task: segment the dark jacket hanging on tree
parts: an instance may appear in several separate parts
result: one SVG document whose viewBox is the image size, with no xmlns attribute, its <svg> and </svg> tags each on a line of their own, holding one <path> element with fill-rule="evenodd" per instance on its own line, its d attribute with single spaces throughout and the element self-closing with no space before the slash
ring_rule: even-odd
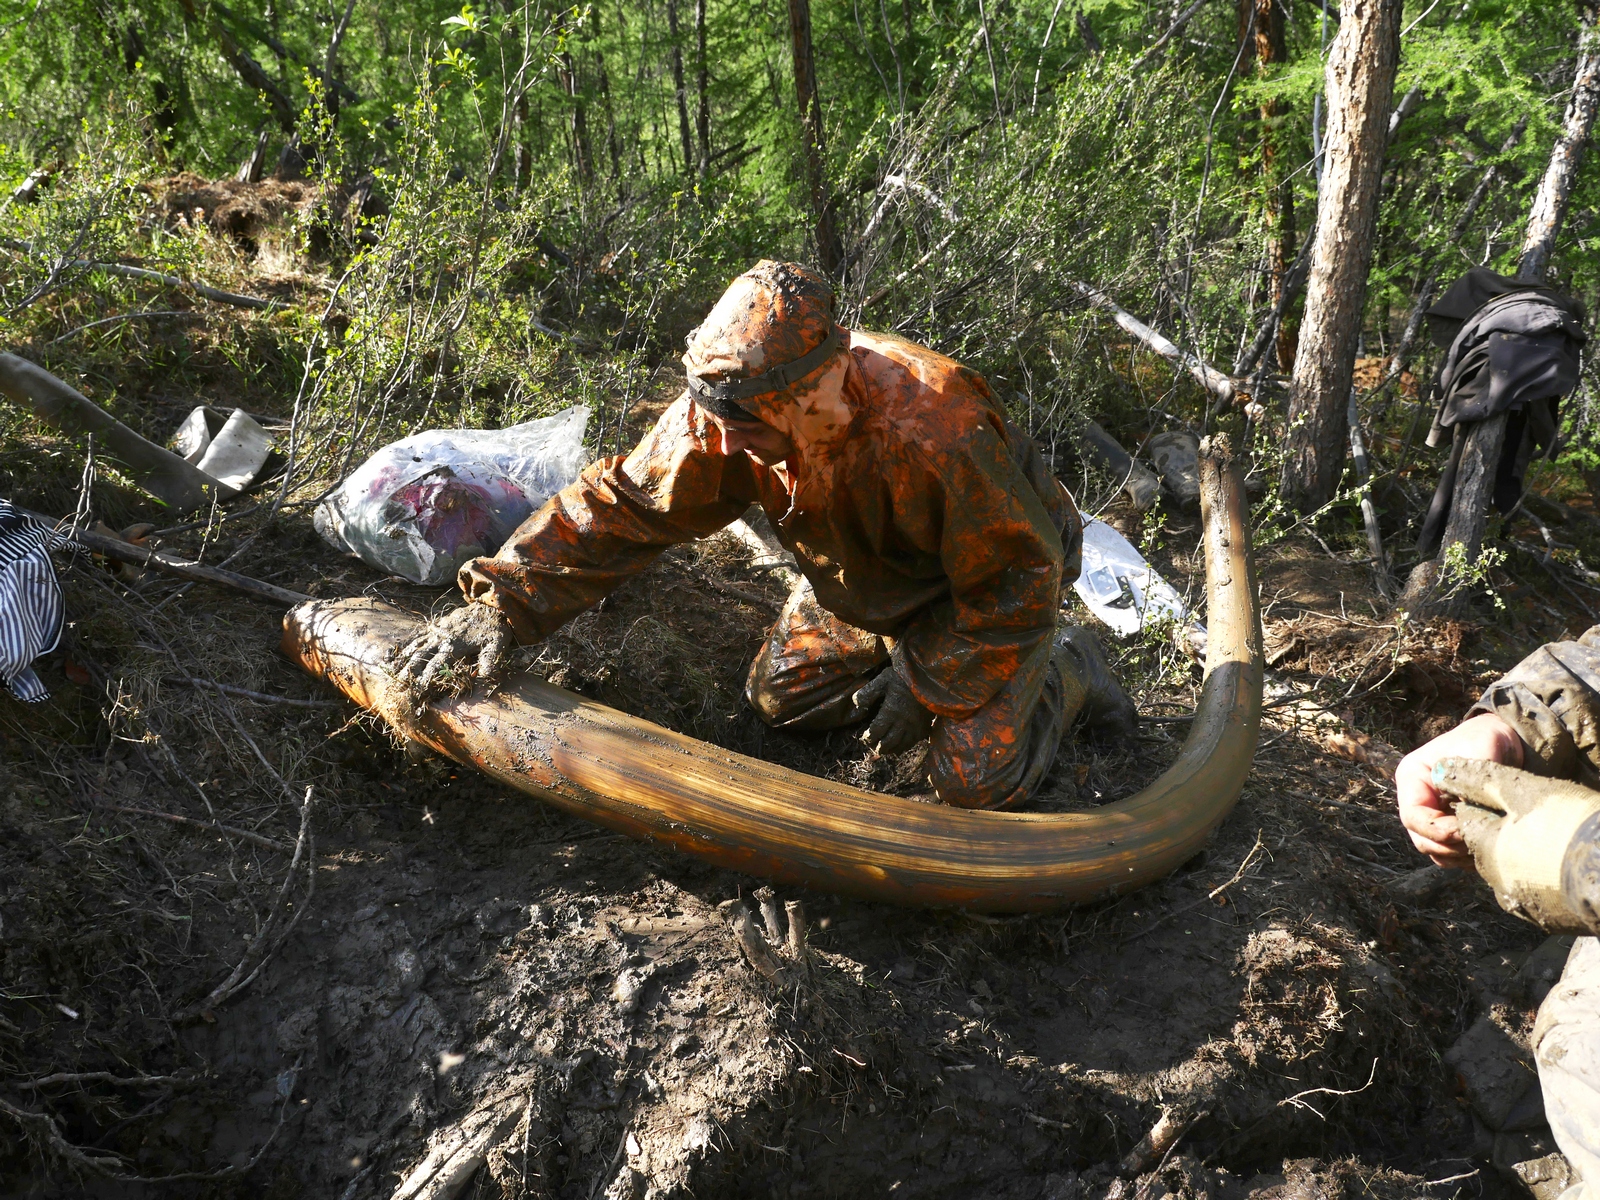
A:
<svg viewBox="0 0 1600 1200">
<path fill-rule="evenodd" d="M 1429 447 L 1441 444 L 1449 430 L 1453 438 L 1451 453 L 1419 536 L 1418 552 L 1427 557 L 1436 551 L 1446 524 L 1467 429 L 1474 424 L 1509 412 L 1504 445 L 1495 476 L 1494 503 L 1501 512 L 1509 512 L 1521 496 L 1525 471 L 1534 454 L 1553 447 L 1558 429 L 1558 401 L 1577 386 L 1580 348 L 1585 341 L 1582 306 L 1553 290 L 1495 274 L 1476 266 L 1454 283 L 1428 312 L 1432 340 L 1447 352 L 1436 382 L 1438 405 L 1427 440 Z"/>
</svg>

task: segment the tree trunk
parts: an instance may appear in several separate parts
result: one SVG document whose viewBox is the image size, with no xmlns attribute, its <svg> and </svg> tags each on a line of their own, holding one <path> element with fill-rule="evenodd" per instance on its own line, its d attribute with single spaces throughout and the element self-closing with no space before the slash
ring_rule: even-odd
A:
<svg viewBox="0 0 1600 1200">
<path fill-rule="evenodd" d="M 1574 81 L 1561 135 L 1557 140 L 1533 203 L 1519 264 L 1518 278 L 1535 285 L 1543 282 L 1586 143 L 1593 126 L 1600 97 L 1600 2 L 1589 0 L 1581 14 Z M 1460 546 L 1468 564 L 1478 561 L 1509 414 L 1502 413 L 1456 434 L 1467 438 L 1451 498 L 1451 508 L 1437 559 L 1416 566 L 1398 606 L 1425 614 L 1437 606 L 1444 560 L 1452 546 Z M 1477 202 L 1485 188 L 1482 183 L 1472 199 Z"/>
<path fill-rule="evenodd" d="M 841 258 L 841 249 L 835 228 L 824 166 L 825 149 L 814 60 L 809 0 L 788 0 L 796 92 L 811 202 L 815 220 L 815 232 L 819 262 L 826 274 L 833 276 L 837 274 Z"/>
<path fill-rule="evenodd" d="M 677 10 L 677 0 L 667 0 L 667 10 L 671 43 L 671 67 L 674 83 L 684 169 L 687 174 L 695 169 L 696 158 L 688 111 L 685 75 Z"/>
<path fill-rule="evenodd" d="M 585 108 L 581 94 L 574 59 L 570 52 L 563 50 L 559 56 L 558 78 L 563 90 L 570 99 L 570 132 L 572 140 L 575 170 L 581 183 L 587 185 L 593 179 L 593 166 L 588 134 Z"/>
<path fill-rule="evenodd" d="M 595 60 L 597 73 L 597 85 L 605 110 L 607 125 L 607 144 L 611 167 L 611 176 L 613 183 L 620 178 L 620 153 L 614 108 L 609 86 L 609 79 L 602 53 L 597 48 Z"/>
<path fill-rule="evenodd" d="M 697 174 L 703 180 L 710 169 L 710 114 L 709 110 L 706 11 L 706 0 L 696 0 L 694 17 L 696 42 L 697 100 L 696 125 L 699 152 Z"/>
<path fill-rule="evenodd" d="M 1596 24 L 1599 5 L 1592 0 L 1583 9 L 1579 32 L 1576 70 L 1562 135 L 1556 144 L 1534 202 L 1519 264 L 1518 278 L 1543 283 L 1549 258 L 1555 244 L 1600 99 L 1600 24 Z"/>
<path fill-rule="evenodd" d="M 1501 414 L 1468 427 L 1462 434 L 1466 439 L 1455 484 L 1451 509 L 1437 558 L 1420 563 L 1413 570 L 1397 606 L 1419 618 L 1435 615 L 1440 609 L 1441 592 L 1452 583 L 1442 576 L 1447 553 L 1452 545 L 1460 545 L 1467 564 L 1476 563 L 1480 553 L 1488 501 L 1492 493 L 1506 428 L 1507 414 Z"/>
<path fill-rule="evenodd" d="M 1285 501 L 1303 512 L 1327 504 L 1335 492 L 1345 456 L 1347 398 L 1353 375 L 1353 357 L 1360 332 L 1399 43 L 1401 0 L 1346 0 L 1327 62 L 1328 126 L 1308 297 L 1289 394 L 1286 446 L 1281 488 Z"/>
<path fill-rule="evenodd" d="M 1268 233 L 1268 306 L 1275 307 L 1281 298 L 1293 254 L 1293 193 L 1279 162 L 1278 135 L 1287 107 L 1273 98 L 1262 104 L 1258 112 L 1261 141 L 1261 168 Z M 1268 75 L 1274 65 L 1287 61 L 1282 0 L 1238 0 L 1239 38 L 1253 37 L 1257 76 Z M 1292 364 L 1292 337 L 1286 322 L 1280 324 L 1278 337 L 1280 365 L 1286 371 Z"/>
<path fill-rule="evenodd" d="M 208 14 L 208 18 L 202 19 L 193 0 L 180 0 L 186 20 L 197 25 L 204 25 L 215 39 L 224 58 L 249 88 L 265 97 L 269 108 L 280 127 L 288 134 L 295 134 L 297 116 L 293 103 L 252 56 L 244 49 L 233 35 L 214 14 Z"/>
</svg>

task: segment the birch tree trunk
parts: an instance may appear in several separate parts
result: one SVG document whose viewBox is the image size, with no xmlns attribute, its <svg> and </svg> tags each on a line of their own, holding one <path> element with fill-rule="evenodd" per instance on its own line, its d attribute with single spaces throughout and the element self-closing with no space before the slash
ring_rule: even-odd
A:
<svg viewBox="0 0 1600 1200">
<path fill-rule="evenodd" d="M 1517 277 L 1532 284 L 1542 284 L 1600 101 L 1600 2 L 1589 0 L 1581 12 L 1574 81 L 1563 124 L 1532 205 Z M 1413 571 L 1398 606 L 1423 615 L 1436 610 L 1441 586 L 1450 583 L 1442 578 L 1445 557 L 1452 546 L 1460 546 L 1467 562 L 1475 563 L 1479 556 L 1509 413 L 1502 413 L 1456 434 L 1466 438 L 1445 530 L 1437 559 L 1420 563 Z"/>
<path fill-rule="evenodd" d="M 1312 511 L 1331 500 L 1345 459 L 1347 398 L 1353 375 L 1353 358 L 1360 331 L 1399 42 L 1402 0 L 1348 0 L 1342 5 L 1339 30 L 1330 48 L 1325 77 L 1328 105 L 1326 147 L 1305 313 L 1289 392 L 1287 446 L 1280 488 L 1285 500 L 1300 511 Z"/>
<path fill-rule="evenodd" d="M 824 166 L 824 143 L 814 59 L 812 32 L 809 0 L 788 0 L 796 93 L 799 111 L 808 186 L 815 220 L 815 234 L 820 265 L 828 276 L 837 276 L 841 258 L 841 249 L 834 221 Z"/>
<path fill-rule="evenodd" d="M 1531 209 L 1529 223 L 1519 263 L 1518 278 L 1543 283 L 1587 141 L 1593 126 L 1600 97 L 1600 5 L 1592 1 L 1583 7 L 1578 37 L 1578 51 L 1573 87 L 1566 112 L 1562 136 L 1558 139 Z"/>
</svg>

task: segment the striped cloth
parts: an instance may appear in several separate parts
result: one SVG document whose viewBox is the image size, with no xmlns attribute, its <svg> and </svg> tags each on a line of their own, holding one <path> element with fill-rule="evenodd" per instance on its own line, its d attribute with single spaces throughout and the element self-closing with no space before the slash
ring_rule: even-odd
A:
<svg viewBox="0 0 1600 1200">
<path fill-rule="evenodd" d="M 34 704 L 48 698 L 49 692 L 30 666 L 35 658 L 58 647 L 64 627 L 64 602 L 48 549 L 66 542 L 47 527 L 24 514 L 8 502 L 0 498 L 0 680 L 17 699 Z"/>
</svg>

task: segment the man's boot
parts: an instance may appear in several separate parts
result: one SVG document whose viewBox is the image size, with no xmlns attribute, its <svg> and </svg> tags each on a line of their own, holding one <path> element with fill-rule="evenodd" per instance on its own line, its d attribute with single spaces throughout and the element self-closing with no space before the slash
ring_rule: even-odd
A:
<svg viewBox="0 0 1600 1200">
<path fill-rule="evenodd" d="M 1109 739 L 1131 740 L 1137 731 L 1137 710 L 1131 698 L 1115 678 L 1095 634 L 1084 626 L 1068 625 L 1057 630 L 1052 657 L 1061 672 L 1066 691 L 1073 692 L 1073 681 L 1082 687 L 1084 697 L 1081 714 L 1092 733 Z"/>
</svg>

